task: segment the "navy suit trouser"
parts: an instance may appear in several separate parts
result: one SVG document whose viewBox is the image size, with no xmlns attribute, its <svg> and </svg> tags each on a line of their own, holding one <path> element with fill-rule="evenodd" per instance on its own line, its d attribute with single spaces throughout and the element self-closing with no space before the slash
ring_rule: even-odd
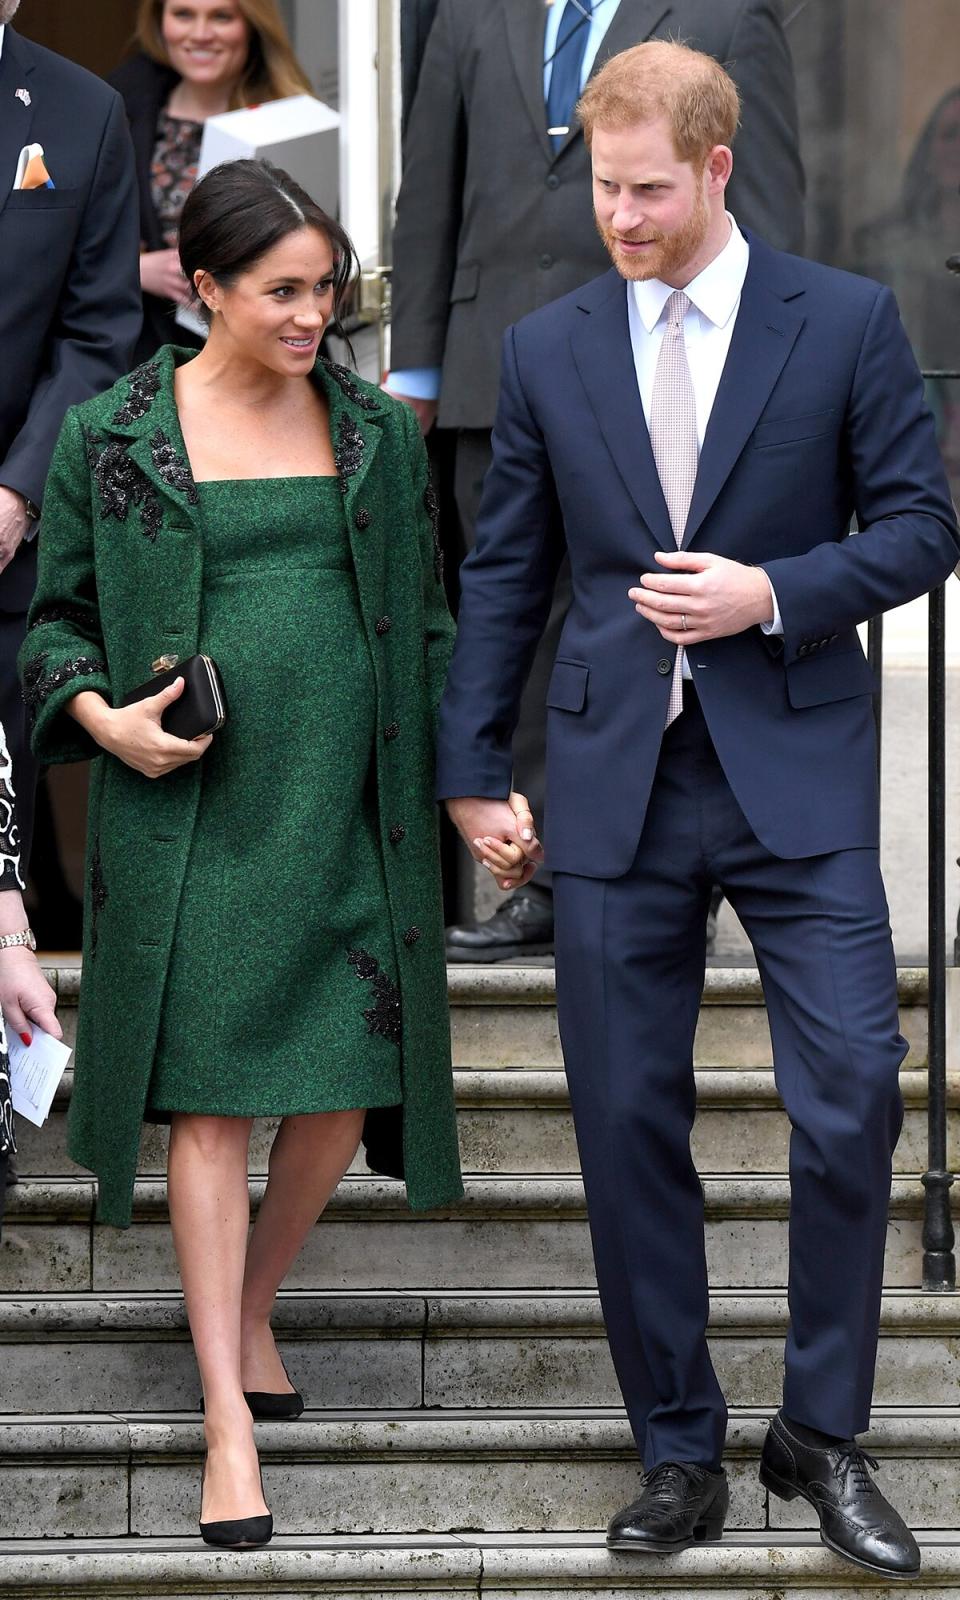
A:
<svg viewBox="0 0 960 1600">
<path fill-rule="evenodd" d="M 776 1082 L 790 1120 L 789 1329 L 785 1355 L 784 1410 L 795 1420 L 836 1435 L 852 1436 L 868 1427 L 876 1355 L 892 1157 L 903 1121 L 898 1071 L 908 1048 L 899 1031 L 895 961 L 877 851 L 868 847 L 794 861 L 773 856 L 759 843 L 727 784 L 695 695 L 688 685 L 684 712 L 666 732 L 638 851 L 630 871 L 610 881 L 555 873 L 556 966 L 560 1029 L 584 1181 L 602 1307 L 617 1375 L 641 1457 L 647 1469 L 669 1459 L 719 1466 L 728 1414 L 708 1351 L 706 1331 L 709 1310 L 703 1192 L 689 1149 L 696 1108 L 693 1049 L 704 976 L 706 917 L 712 884 L 721 884 L 752 941 L 763 985 L 773 1045 Z"/>
</svg>

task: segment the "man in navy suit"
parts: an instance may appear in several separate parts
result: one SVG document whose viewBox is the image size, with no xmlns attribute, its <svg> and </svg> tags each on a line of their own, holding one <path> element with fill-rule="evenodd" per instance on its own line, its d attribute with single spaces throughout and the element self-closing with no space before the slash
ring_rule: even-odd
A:
<svg viewBox="0 0 960 1600">
<path fill-rule="evenodd" d="M 763 979 L 780 1091 L 791 1119 L 790 1313 L 783 1404 L 765 1439 L 760 1478 L 772 1493 L 814 1503 L 827 1544 L 871 1571 L 905 1576 L 920 1569 L 915 1540 L 876 1486 L 854 1437 L 869 1425 L 892 1158 L 902 1120 L 896 974 L 879 860 L 872 679 L 855 626 L 941 583 L 957 563 L 960 541 L 917 369 L 887 288 L 777 251 L 739 229 L 723 204 L 738 113 L 735 85 L 716 61 L 677 44 L 656 41 L 613 57 L 588 87 L 579 109 L 592 154 L 595 215 L 614 269 L 521 321 L 506 334 L 492 467 L 485 483 L 476 549 L 465 565 L 458 641 L 441 713 L 438 792 L 476 857 L 501 861 L 501 882 L 529 877 L 535 842 L 518 841 L 509 804 L 512 738 L 521 692 L 564 553 L 570 554 L 574 590 L 549 687 L 545 844 L 555 883 L 558 1009 L 605 1321 L 623 1396 L 647 1473 L 641 1498 L 611 1521 L 613 1546 L 666 1552 L 721 1535 L 729 1497 L 721 1462 L 728 1413 L 708 1353 L 702 1189 L 688 1147 L 695 1106 L 692 1052 L 704 971 L 704 927 L 712 883 L 722 885 L 751 937 Z"/>
</svg>

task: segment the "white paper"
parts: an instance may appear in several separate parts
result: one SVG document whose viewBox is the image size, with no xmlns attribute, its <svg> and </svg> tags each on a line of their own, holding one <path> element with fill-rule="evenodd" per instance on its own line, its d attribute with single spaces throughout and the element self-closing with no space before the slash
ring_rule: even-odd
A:
<svg viewBox="0 0 960 1600">
<path fill-rule="evenodd" d="M 54 1095 L 72 1052 L 71 1048 L 54 1038 L 36 1025 L 31 1024 L 32 1040 L 30 1046 L 25 1046 L 17 1034 L 8 1029 L 8 1046 L 12 1100 L 14 1111 L 40 1127 L 48 1116 Z"/>
</svg>

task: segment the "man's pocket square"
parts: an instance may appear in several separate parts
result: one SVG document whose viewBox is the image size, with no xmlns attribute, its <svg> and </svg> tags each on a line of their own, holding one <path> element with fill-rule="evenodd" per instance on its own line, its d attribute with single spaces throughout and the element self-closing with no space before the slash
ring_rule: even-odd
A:
<svg viewBox="0 0 960 1600">
<path fill-rule="evenodd" d="M 29 190 L 43 187 L 50 188 L 55 187 L 45 164 L 43 146 L 35 143 L 24 147 L 19 157 L 13 190 Z"/>
</svg>

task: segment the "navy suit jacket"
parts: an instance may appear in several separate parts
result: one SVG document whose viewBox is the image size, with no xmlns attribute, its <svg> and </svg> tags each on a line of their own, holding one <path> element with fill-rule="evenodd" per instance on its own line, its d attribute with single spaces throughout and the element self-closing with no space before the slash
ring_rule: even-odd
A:
<svg viewBox="0 0 960 1600">
<path fill-rule="evenodd" d="M 0 429 L 0 483 L 41 504 L 50 460 L 67 408 L 107 388 L 127 370 L 140 326 L 139 234 L 133 153 L 120 97 L 93 74 L 21 36 L 7 24 L 0 63 Z M 36 581 L 36 544 L 27 543 L 0 576 L 0 611 L 26 612 Z M 12 192 L 21 147 L 40 142 L 56 188 Z"/>
<path fill-rule="evenodd" d="M 783 639 L 767 639 L 759 628 L 692 647 L 688 655 L 704 715 L 729 784 L 757 837 L 776 856 L 795 858 L 878 843 L 878 814 L 872 678 L 855 625 L 927 591 L 948 577 L 960 557 L 960 540 L 920 377 L 891 292 L 876 283 L 779 252 L 749 233 L 750 261 L 732 341 L 702 448 L 684 545 L 764 567 L 775 587 L 784 627 Z M 629 333 L 625 283 L 614 270 L 517 323 L 505 336 L 493 462 L 484 487 L 475 549 L 464 565 L 458 639 L 439 720 L 438 796 L 506 797 L 512 781 L 511 741 L 521 694 L 563 555 L 569 552 L 574 590 L 548 692 L 546 850 L 553 870 L 610 878 L 628 871 L 637 848 L 662 737 L 674 651 L 636 611 L 626 592 L 675 545 L 640 400 Z"/>
</svg>

